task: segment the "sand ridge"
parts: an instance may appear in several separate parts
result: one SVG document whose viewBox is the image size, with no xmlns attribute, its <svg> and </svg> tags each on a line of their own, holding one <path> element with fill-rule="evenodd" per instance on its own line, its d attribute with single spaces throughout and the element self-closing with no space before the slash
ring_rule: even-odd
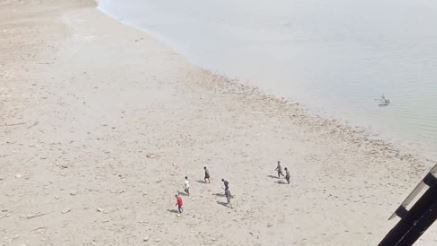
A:
<svg viewBox="0 0 437 246">
<path fill-rule="evenodd" d="M 172 50 L 139 31 L 121 24 L 94 9 L 94 3 L 87 1 L 0 1 L 2 39 L 0 43 L 0 111 L 0 188 L 0 245 L 358 245 L 375 245 L 394 223 L 385 220 L 433 163 L 395 150 L 383 142 L 371 139 L 356 129 L 347 128 L 335 122 L 307 115 L 299 105 L 276 99 L 192 65 Z M 185 198 L 185 212 L 180 218 L 174 214 L 174 193 L 182 190 L 184 175 L 191 178 L 192 198 Z M 279 184 L 274 171 L 277 159 L 290 169 L 292 183 L 288 185 Z M 232 209 L 224 206 L 220 178 L 229 179 L 234 197 Z M 432 245 L 437 242 L 434 226 L 421 240 L 420 245 Z M 204 164 L 210 168 L 212 184 L 202 184 Z"/>
</svg>

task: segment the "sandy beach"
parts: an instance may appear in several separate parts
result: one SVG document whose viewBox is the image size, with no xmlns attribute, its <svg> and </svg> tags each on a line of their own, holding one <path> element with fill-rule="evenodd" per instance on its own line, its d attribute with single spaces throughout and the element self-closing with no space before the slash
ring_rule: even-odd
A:
<svg viewBox="0 0 437 246">
<path fill-rule="evenodd" d="M 370 138 L 364 131 L 343 126 L 334 121 L 311 116 L 297 103 L 281 100 L 190 64 L 184 57 L 139 30 L 124 25 L 97 11 L 94 1 L 40 0 L 0 0 L 0 245 L 376 245 L 398 220 L 386 220 L 434 163 L 415 154 L 398 151 L 384 141 Z M 184 196 L 185 210 L 181 217 L 176 216 L 174 193 L 183 190 L 184 175 L 191 179 L 191 198 Z M 278 159 L 291 171 L 291 185 L 285 184 L 273 176 Z M 437 245 L 437 228 L 434 224 L 416 245 Z M 229 180 L 233 196 L 233 209 L 225 206 L 221 178 Z M 206 164 L 211 171 L 211 184 L 203 184 L 203 168 Z"/>
</svg>

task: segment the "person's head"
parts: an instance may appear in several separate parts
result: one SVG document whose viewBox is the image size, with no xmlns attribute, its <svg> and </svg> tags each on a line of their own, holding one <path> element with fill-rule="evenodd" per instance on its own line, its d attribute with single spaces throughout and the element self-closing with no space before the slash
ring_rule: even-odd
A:
<svg viewBox="0 0 437 246">
<path fill-rule="evenodd" d="M 280 165 L 280 161 L 276 162 L 279 164 L 277 165 Z"/>
<path fill-rule="evenodd" d="M 286 166 L 284 169 L 284 170 L 288 170 Z"/>
<path fill-rule="evenodd" d="M 225 181 L 223 177 L 221 180 L 223 183 Z"/>
<path fill-rule="evenodd" d="M 202 168 L 207 169 L 207 167 L 205 166 Z"/>
<path fill-rule="evenodd" d="M 178 194 L 175 194 L 175 197 L 178 197 Z"/>
<path fill-rule="evenodd" d="M 186 177 L 185 175 L 185 179 L 188 179 L 187 175 Z"/>
</svg>

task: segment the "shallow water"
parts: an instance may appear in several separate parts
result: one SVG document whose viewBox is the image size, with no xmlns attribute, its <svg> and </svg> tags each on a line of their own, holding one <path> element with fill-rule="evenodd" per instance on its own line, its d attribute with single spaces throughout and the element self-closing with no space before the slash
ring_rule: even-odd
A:
<svg viewBox="0 0 437 246">
<path fill-rule="evenodd" d="M 436 159 L 437 139 L 437 29 L 437 2 L 429 0 L 330 0 L 278 0 L 274 1 L 260 0 L 256 1 L 242 0 L 162 0 L 158 1 L 146 0 L 99 0 L 99 8 L 103 11 L 125 23 L 133 25 L 142 29 L 168 44 L 198 65 L 224 75 L 239 79 L 247 84 L 260 87 L 267 92 L 301 102 L 311 111 L 326 116 L 332 116 L 381 134 L 385 139 Z M 392 101 L 388 107 L 378 107 L 377 100 L 383 93 Z"/>
</svg>

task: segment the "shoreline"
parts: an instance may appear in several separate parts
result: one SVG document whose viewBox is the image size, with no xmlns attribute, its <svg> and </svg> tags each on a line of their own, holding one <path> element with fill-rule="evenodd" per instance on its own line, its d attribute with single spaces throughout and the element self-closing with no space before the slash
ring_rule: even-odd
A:
<svg viewBox="0 0 437 246">
<path fill-rule="evenodd" d="M 355 120 L 346 119 L 332 113 L 324 112 L 313 110 L 300 101 L 296 100 L 272 93 L 268 92 L 257 86 L 242 82 L 238 79 L 215 72 L 193 61 L 186 52 L 180 49 L 176 49 L 176 45 L 168 39 L 164 38 L 158 33 L 136 25 L 127 21 L 120 19 L 103 9 L 97 4 L 96 8 L 105 15 L 129 27 L 142 32 L 150 36 L 157 41 L 162 43 L 171 49 L 176 53 L 182 56 L 195 66 L 215 76 L 227 81 L 232 81 L 233 85 L 232 86 L 238 87 L 242 85 L 246 91 L 256 91 L 259 97 L 270 97 L 288 104 L 296 105 L 300 105 L 301 109 L 309 118 L 313 118 L 317 121 L 321 120 L 325 120 L 330 124 L 334 123 L 339 127 L 348 132 L 352 131 L 357 134 L 356 137 L 360 137 L 360 134 L 366 142 L 368 138 L 381 146 L 381 140 L 389 150 L 395 152 L 396 156 L 404 156 L 401 158 L 406 158 L 407 156 L 414 161 L 432 162 L 436 160 L 436 155 L 431 147 L 424 149 L 425 145 L 414 142 L 410 139 L 408 140 L 391 133 L 384 132 L 380 129 L 378 130 L 373 126 L 362 124 Z"/>
<path fill-rule="evenodd" d="M 0 131 L 7 141 L 0 144 L 2 167 L 0 184 L 6 192 L 0 196 L 0 244 L 65 245 L 141 245 L 146 242 L 167 245 L 193 244 L 228 245 L 348 245 L 375 245 L 394 223 L 386 219 L 432 164 L 430 160 L 416 160 L 414 155 L 401 153 L 380 140 L 372 140 L 361 132 L 328 119 L 310 116 L 299 105 L 266 95 L 259 91 L 192 65 L 184 58 L 144 33 L 111 19 L 93 7 L 90 2 L 81 1 L 86 7 L 65 7 L 54 15 L 44 16 L 40 6 L 28 6 L 34 19 L 43 21 L 47 26 L 31 26 L 42 36 L 34 36 L 25 29 L 21 32 L 15 25 L 23 20 L 10 13 L 11 26 L 5 25 L 4 30 L 21 33 L 0 44 L 1 50 L 11 50 L 10 45 L 31 37 L 37 40 L 16 53 L 10 52 L 5 58 L 18 61 L 3 63 L 1 107 L 6 113 L 1 119 L 4 126 Z M 186 199 L 186 213 L 179 219 L 172 212 L 174 191 L 180 189 L 184 175 L 191 177 L 194 197 Z M 218 204 L 221 198 L 212 194 L 220 192 L 220 177 L 230 178 L 236 208 L 231 210 Z M 292 170 L 292 186 L 278 185 L 275 179 L 268 177 L 279 158 Z M 210 167 L 213 182 L 210 186 L 196 182 L 202 176 L 201 167 L 206 164 Z M 423 245 L 432 245 L 437 239 L 432 237 L 435 227 L 429 230 L 421 240 Z M 7 10 L 0 4 L 0 14 L 18 6 L 11 3 Z M 62 4 L 45 1 L 50 7 L 58 7 Z"/>
</svg>

